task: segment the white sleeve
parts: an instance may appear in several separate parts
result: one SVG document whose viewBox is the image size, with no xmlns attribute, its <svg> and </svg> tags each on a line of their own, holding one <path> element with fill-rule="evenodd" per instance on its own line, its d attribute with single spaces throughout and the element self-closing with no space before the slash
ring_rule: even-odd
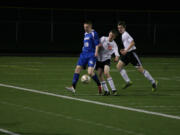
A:
<svg viewBox="0 0 180 135">
<path fill-rule="evenodd" d="M 115 56 L 120 56 L 118 49 L 118 47 L 115 41 L 114 43 L 114 52 Z"/>
<path fill-rule="evenodd" d="M 128 34 L 127 33 L 127 38 L 128 42 L 132 42 L 134 39 Z"/>
<path fill-rule="evenodd" d="M 105 37 L 104 36 L 100 38 L 100 42 L 102 45 L 105 41 Z"/>
</svg>

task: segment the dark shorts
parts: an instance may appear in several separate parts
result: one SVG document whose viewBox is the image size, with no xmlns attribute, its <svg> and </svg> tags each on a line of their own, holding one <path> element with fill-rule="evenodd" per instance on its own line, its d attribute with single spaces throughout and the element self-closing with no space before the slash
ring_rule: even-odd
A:
<svg viewBox="0 0 180 135">
<path fill-rule="evenodd" d="M 102 62 L 101 61 L 97 61 L 96 64 L 96 69 L 95 67 L 96 70 L 100 68 L 104 70 L 105 65 L 111 66 L 110 65 L 111 62 L 110 59 L 107 60 Z"/>
<path fill-rule="evenodd" d="M 130 63 L 134 66 L 142 66 L 142 64 L 138 56 L 139 55 L 137 55 L 135 50 L 129 52 L 125 55 L 121 55 L 121 61 L 126 65 L 128 65 Z"/>
</svg>

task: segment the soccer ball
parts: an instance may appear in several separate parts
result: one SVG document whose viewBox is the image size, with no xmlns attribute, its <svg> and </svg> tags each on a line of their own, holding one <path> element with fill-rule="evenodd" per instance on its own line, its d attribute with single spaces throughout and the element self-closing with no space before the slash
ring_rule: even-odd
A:
<svg viewBox="0 0 180 135">
<path fill-rule="evenodd" d="M 90 76 L 85 74 L 86 75 L 82 75 L 81 80 L 82 83 L 87 83 L 85 84 L 90 83 L 91 79 Z"/>
</svg>

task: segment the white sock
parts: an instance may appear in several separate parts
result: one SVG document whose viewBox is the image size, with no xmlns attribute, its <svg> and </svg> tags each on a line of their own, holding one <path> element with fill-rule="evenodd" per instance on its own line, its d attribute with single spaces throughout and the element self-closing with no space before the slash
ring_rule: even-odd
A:
<svg viewBox="0 0 180 135">
<path fill-rule="evenodd" d="M 101 84 L 105 92 L 106 90 L 108 93 L 109 90 L 107 86 L 106 81 L 102 81 Z"/>
<path fill-rule="evenodd" d="M 156 82 L 155 81 L 148 71 L 146 70 L 145 69 L 143 73 L 144 75 L 152 84 Z"/>
<path fill-rule="evenodd" d="M 107 80 L 110 86 L 112 91 L 115 91 L 116 89 L 112 78 L 110 77 L 111 78 L 107 78 Z"/>
<path fill-rule="evenodd" d="M 127 83 L 131 81 L 130 80 L 127 74 L 125 69 L 121 69 L 120 72 L 120 73 L 122 77 Z"/>
</svg>

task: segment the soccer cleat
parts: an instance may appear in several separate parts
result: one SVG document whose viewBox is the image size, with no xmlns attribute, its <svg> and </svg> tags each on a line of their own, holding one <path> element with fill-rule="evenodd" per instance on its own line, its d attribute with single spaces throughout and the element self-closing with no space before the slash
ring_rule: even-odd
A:
<svg viewBox="0 0 180 135">
<path fill-rule="evenodd" d="M 123 89 L 125 89 L 132 85 L 133 83 L 130 81 L 131 82 L 127 82 L 122 88 Z"/>
<path fill-rule="evenodd" d="M 73 93 L 75 93 L 75 90 L 73 86 L 69 87 L 65 87 L 67 90 Z"/>
<path fill-rule="evenodd" d="M 118 95 L 117 90 L 113 90 L 115 91 L 112 91 L 112 95 L 115 96 L 117 96 Z"/>
<path fill-rule="evenodd" d="M 152 84 L 152 92 L 158 91 L 157 90 L 158 81 L 156 79 L 155 83 Z"/>
<path fill-rule="evenodd" d="M 99 84 L 98 89 L 99 94 L 102 94 L 102 86 L 100 85 Z"/>
<path fill-rule="evenodd" d="M 110 93 L 109 91 L 105 91 L 103 96 L 107 96 L 111 94 Z"/>
</svg>

